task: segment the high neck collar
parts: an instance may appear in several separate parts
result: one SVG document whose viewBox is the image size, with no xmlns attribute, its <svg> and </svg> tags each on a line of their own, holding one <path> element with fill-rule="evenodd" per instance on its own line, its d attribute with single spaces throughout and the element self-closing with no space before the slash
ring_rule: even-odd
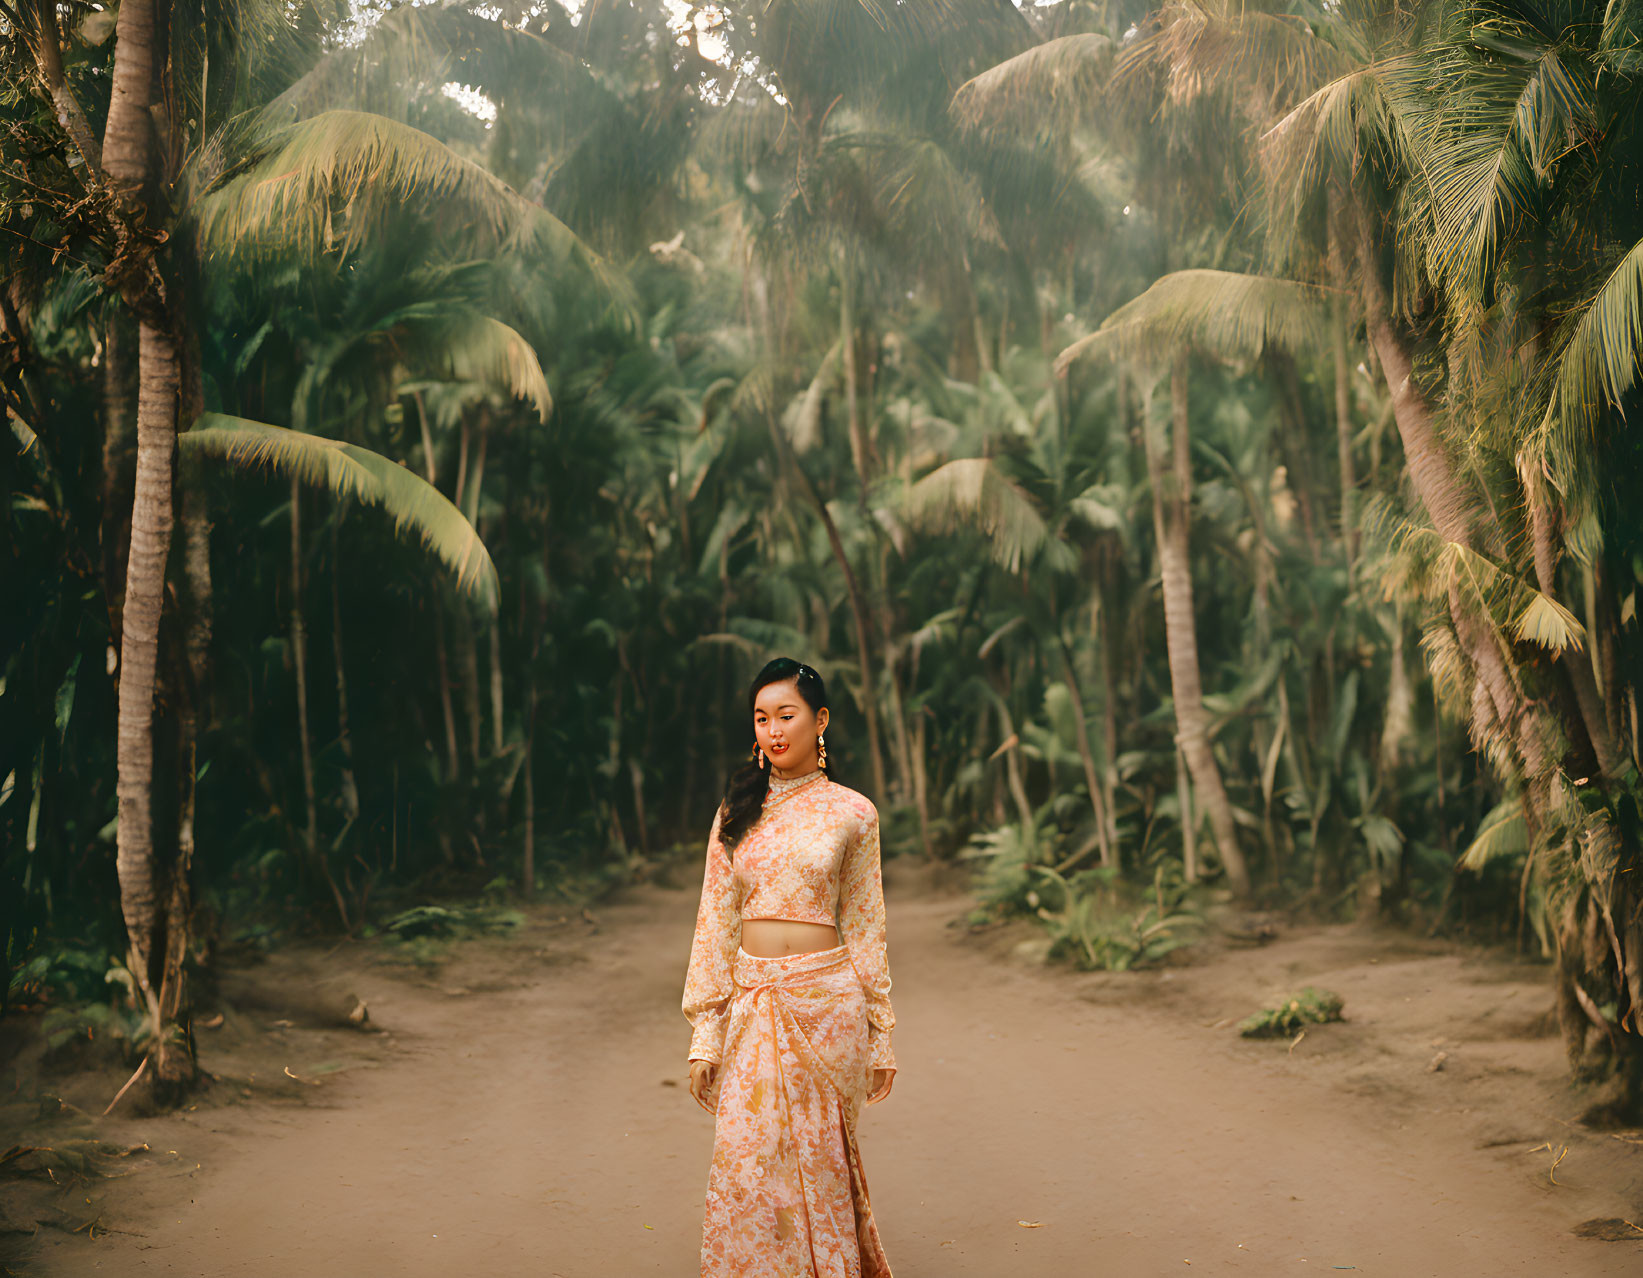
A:
<svg viewBox="0 0 1643 1278">
<path fill-rule="evenodd" d="M 785 779 L 772 775 L 769 780 L 768 791 L 770 795 L 778 795 L 790 792 L 794 790 L 812 783 L 826 775 L 818 768 L 802 776 L 789 779 Z"/>
</svg>

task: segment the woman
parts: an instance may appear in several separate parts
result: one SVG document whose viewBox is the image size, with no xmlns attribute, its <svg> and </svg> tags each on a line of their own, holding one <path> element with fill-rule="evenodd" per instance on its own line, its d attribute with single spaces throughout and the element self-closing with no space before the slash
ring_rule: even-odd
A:
<svg viewBox="0 0 1643 1278">
<path fill-rule="evenodd" d="M 717 1119 L 700 1254 L 703 1278 L 890 1278 L 857 1152 L 856 1127 L 861 1106 L 889 1095 L 895 1070 L 877 813 L 870 800 L 828 778 L 824 736 L 829 716 L 823 680 L 811 667 L 780 657 L 761 669 L 748 694 L 755 736 L 753 759 L 734 774 L 713 825 L 682 1007 L 693 1028 L 690 1055 L 691 1095 Z"/>
</svg>

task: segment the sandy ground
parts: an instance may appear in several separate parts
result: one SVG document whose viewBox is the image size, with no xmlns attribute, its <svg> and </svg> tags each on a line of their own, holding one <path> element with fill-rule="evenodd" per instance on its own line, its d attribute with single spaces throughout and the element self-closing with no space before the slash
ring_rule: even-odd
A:
<svg viewBox="0 0 1643 1278">
<path fill-rule="evenodd" d="M 976 938 L 955 923 L 968 903 L 892 872 L 888 889 L 900 1073 L 892 1097 L 864 1113 L 860 1139 L 876 1213 L 897 1278 L 1244 1273 L 1255 1275 L 1639 1275 L 1643 1218 L 1643 1133 L 1589 1131 L 1573 1121 L 1584 1101 L 1565 1085 L 1544 968 L 1360 927 L 1289 929 L 1275 943 L 1144 974 L 1084 974 L 1032 964 L 1032 931 L 1011 928 Z M 419 1278 L 463 1273 L 591 1278 L 694 1274 L 712 1125 L 684 1090 L 687 1028 L 677 1009 L 695 902 L 691 891 L 650 886 L 596 912 L 597 923 L 540 909 L 513 939 L 464 943 L 436 970 L 391 965 L 383 944 L 283 953 L 224 982 L 225 1025 L 200 1032 L 202 1063 L 218 1077 L 194 1110 L 162 1118 L 82 1119 L 110 1093 L 70 1095 L 51 1122 L 0 1134 L 38 1144 L 66 1131 L 150 1149 L 105 1163 L 118 1179 L 66 1180 L 56 1200 L 57 1224 L 21 1241 L 9 1271 L 37 1278 L 162 1275 L 220 1278 Z M 1306 982 L 1343 994 L 1348 1023 L 1315 1028 L 1295 1045 L 1242 1040 L 1229 1021 Z M 371 1009 L 364 1031 L 339 1017 L 358 995 Z"/>
</svg>

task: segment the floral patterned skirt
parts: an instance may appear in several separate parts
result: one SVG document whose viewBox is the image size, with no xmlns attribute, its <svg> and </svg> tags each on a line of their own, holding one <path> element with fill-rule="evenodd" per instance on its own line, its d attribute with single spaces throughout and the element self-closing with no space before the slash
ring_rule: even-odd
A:
<svg viewBox="0 0 1643 1278">
<path fill-rule="evenodd" d="M 845 946 L 767 959 L 739 951 L 734 968 L 735 989 L 716 1083 L 715 1144 L 706 1197 L 701 1263 L 702 1278 L 892 1278 L 872 1214 L 856 1143 L 857 1118 L 871 1084 L 865 998 Z"/>
</svg>

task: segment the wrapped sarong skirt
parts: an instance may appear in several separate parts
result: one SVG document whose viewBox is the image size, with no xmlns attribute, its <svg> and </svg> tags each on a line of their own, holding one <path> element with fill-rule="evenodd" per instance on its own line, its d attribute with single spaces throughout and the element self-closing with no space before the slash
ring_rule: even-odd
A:
<svg viewBox="0 0 1643 1278">
<path fill-rule="evenodd" d="M 866 1001 L 846 946 L 768 959 L 739 950 L 734 965 L 735 986 L 718 1074 L 714 1149 L 706 1197 L 701 1262 L 703 1278 L 891 1278 L 874 1220 L 856 1143 L 857 1119 L 871 1084 Z"/>
</svg>

